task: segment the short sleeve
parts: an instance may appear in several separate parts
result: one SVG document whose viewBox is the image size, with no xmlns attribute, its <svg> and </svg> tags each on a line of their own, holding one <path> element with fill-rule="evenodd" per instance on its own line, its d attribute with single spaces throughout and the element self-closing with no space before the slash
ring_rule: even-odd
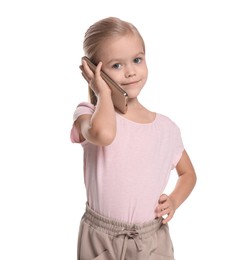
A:
<svg viewBox="0 0 247 260">
<path fill-rule="evenodd" d="M 184 150 L 184 147 L 182 139 L 180 130 L 178 126 L 174 124 L 174 134 L 173 138 L 174 144 L 173 142 L 174 146 L 172 147 L 174 147 L 172 163 L 172 169 L 174 169 L 179 161 L 181 157 Z"/>
<path fill-rule="evenodd" d="M 74 114 L 73 115 L 73 123 L 70 135 L 71 142 L 74 143 L 80 143 L 79 132 L 78 134 L 77 128 L 76 128 L 74 123 L 80 115 L 84 115 L 89 114 L 89 115 L 93 114 L 94 110 L 95 110 L 95 106 L 90 103 L 86 102 L 83 102 L 79 104 L 75 110 Z"/>
</svg>

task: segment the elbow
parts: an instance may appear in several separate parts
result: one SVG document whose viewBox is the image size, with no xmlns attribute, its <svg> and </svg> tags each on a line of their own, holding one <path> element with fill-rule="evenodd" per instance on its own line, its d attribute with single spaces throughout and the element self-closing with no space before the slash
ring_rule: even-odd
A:
<svg viewBox="0 0 247 260">
<path fill-rule="evenodd" d="M 93 139 L 92 141 L 97 145 L 103 146 L 107 146 L 111 144 L 114 140 L 116 135 L 116 131 L 111 131 L 108 129 L 101 129 L 100 131 L 96 131 L 93 133 L 91 133 L 91 135 Z"/>
<path fill-rule="evenodd" d="M 101 146 L 107 146 L 111 144 L 115 138 L 115 135 L 111 135 L 108 133 L 109 134 L 105 134 L 99 137 L 99 142 Z"/>
<path fill-rule="evenodd" d="M 194 187 L 196 185 L 197 181 L 197 175 L 195 173 L 194 178 Z"/>
<path fill-rule="evenodd" d="M 193 172 L 190 177 L 191 177 L 191 183 L 193 188 L 194 188 L 197 182 L 197 176 L 194 170 Z"/>
</svg>

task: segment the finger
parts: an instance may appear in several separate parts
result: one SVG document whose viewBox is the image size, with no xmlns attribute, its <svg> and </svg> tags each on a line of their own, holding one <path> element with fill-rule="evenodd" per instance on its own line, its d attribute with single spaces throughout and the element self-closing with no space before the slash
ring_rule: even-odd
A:
<svg viewBox="0 0 247 260">
<path fill-rule="evenodd" d="M 161 217 L 167 215 L 171 213 L 171 209 L 169 208 L 165 208 L 163 209 L 158 213 L 158 217 Z"/>
<path fill-rule="evenodd" d="M 162 194 L 159 199 L 158 203 L 161 204 L 165 202 L 168 198 L 169 197 L 165 194 Z"/>
<path fill-rule="evenodd" d="M 78 67 L 81 69 L 81 73 L 87 82 L 89 83 L 90 79 L 86 73 L 84 67 L 84 65 L 82 64 Z M 83 60 L 82 62 L 84 62 Z"/>
<path fill-rule="evenodd" d="M 100 76 L 100 74 L 102 66 L 102 62 L 99 62 L 96 68 L 95 72 L 95 76 L 99 78 Z"/>
<path fill-rule="evenodd" d="M 165 218 L 164 219 L 162 222 L 164 224 L 168 223 L 172 218 L 172 215 L 169 215 Z"/>
<path fill-rule="evenodd" d="M 171 205 L 170 205 L 169 201 L 167 201 L 163 202 L 163 203 L 158 205 L 158 212 L 160 212 L 168 208 L 170 208 Z"/>
<path fill-rule="evenodd" d="M 90 79 L 89 79 L 83 69 L 81 72 L 81 73 L 87 82 L 89 83 Z"/>
<path fill-rule="evenodd" d="M 171 220 L 173 217 L 175 213 L 176 212 L 172 211 L 168 213 L 167 212 L 166 216 L 162 222 L 164 224 Z"/>
<path fill-rule="evenodd" d="M 82 60 L 82 64 L 81 64 L 80 68 L 84 73 L 85 74 L 87 75 L 87 78 L 91 80 L 94 76 L 94 73 L 90 68 L 85 60 Z"/>
</svg>

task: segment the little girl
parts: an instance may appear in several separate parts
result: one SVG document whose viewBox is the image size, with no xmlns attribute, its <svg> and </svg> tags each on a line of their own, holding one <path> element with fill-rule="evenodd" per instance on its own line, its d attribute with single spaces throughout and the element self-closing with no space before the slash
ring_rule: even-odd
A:
<svg viewBox="0 0 247 260">
<path fill-rule="evenodd" d="M 148 72 L 145 56 L 145 47 L 143 39 L 138 31 L 132 24 L 113 17 L 100 20 L 92 25 L 86 32 L 83 45 L 85 54 L 97 67 L 94 74 L 84 59 L 80 67 L 84 76 L 89 81 L 90 103 L 86 102 L 80 103 L 77 107 L 74 114 L 74 122 L 71 132 L 71 138 L 72 142 L 81 144 L 84 150 L 84 177 L 87 196 L 86 210 L 81 221 L 78 242 L 78 260 L 94 259 L 103 260 L 157 260 L 174 259 L 173 245 L 170 236 L 167 222 L 172 218 L 176 210 L 185 200 L 194 188 L 196 181 L 196 176 L 193 166 L 183 145 L 179 129 L 175 123 L 165 115 L 150 111 L 139 102 L 138 97 L 147 80 Z M 107 74 L 128 93 L 128 108 L 126 114 L 121 114 L 113 105 L 110 88 L 100 75 L 101 70 Z M 178 174 L 178 181 L 173 191 L 168 195 L 162 194 L 167 184 L 171 170 L 175 168 Z"/>
</svg>

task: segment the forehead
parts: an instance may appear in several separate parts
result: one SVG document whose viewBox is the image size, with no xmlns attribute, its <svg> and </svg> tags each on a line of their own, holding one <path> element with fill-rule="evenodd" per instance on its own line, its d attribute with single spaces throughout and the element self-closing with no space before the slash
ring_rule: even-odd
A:
<svg viewBox="0 0 247 260">
<path fill-rule="evenodd" d="M 102 43 L 100 47 L 100 49 L 98 53 L 98 58 L 101 60 L 122 59 L 134 56 L 142 52 L 144 53 L 144 48 L 142 40 L 138 35 L 134 34 L 129 34 L 121 36 L 116 36 L 109 38 Z"/>
</svg>

